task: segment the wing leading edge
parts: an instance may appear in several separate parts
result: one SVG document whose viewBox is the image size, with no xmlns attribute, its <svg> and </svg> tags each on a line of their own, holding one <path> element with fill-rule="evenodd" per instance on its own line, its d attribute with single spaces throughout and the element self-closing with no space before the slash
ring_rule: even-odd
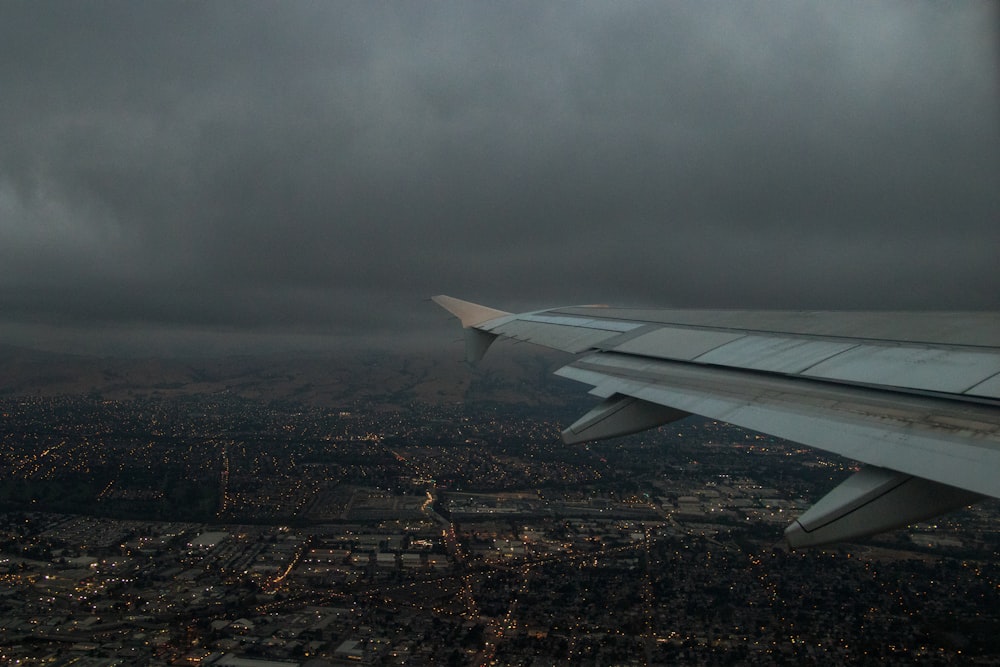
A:
<svg viewBox="0 0 1000 667">
<path fill-rule="evenodd" d="M 432 300 L 459 317 L 466 331 L 466 359 L 475 363 L 497 337 L 507 337 L 581 355 L 556 374 L 592 385 L 591 392 L 604 401 L 562 433 L 568 444 L 642 431 L 693 413 L 765 432 L 857 460 L 866 465 L 787 527 L 785 537 L 792 547 L 819 545 L 863 536 L 910 524 L 972 503 L 984 496 L 1000 496 L 1000 313 L 892 313 L 635 310 L 585 306 L 512 314 L 440 295 Z"/>
</svg>

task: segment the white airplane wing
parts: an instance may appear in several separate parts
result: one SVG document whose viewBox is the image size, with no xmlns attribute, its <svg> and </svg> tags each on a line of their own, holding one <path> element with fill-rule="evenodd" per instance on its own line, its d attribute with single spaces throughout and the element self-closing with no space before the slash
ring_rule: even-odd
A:
<svg viewBox="0 0 1000 667">
<path fill-rule="evenodd" d="M 792 547 L 826 544 L 890 530 L 968 505 L 985 496 L 1000 498 L 1000 313 L 802 312 L 619 309 L 599 306 L 580 306 L 513 314 L 441 295 L 432 299 L 460 319 L 465 330 L 467 361 L 476 362 L 496 337 L 507 337 L 577 354 L 578 358 L 555 373 L 590 385 L 603 402 L 563 432 L 564 441 L 572 443 L 633 433 L 696 414 L 782 437 L 859 461 L 864 467 L 824 497 L 787 528 L 784 537 Z"/>
</svg>

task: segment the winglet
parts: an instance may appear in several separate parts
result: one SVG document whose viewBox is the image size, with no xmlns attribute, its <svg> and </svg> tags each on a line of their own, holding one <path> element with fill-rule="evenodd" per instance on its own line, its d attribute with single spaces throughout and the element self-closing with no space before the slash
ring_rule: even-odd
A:
<svg viewBox="0 0 1000 667">
<path fill-rule="evenodd" d="M 474 328 L 478 324 L 511 314 L 506 312 L 443 295 L 431 297 L 433 301 L 460 319 L 465 335 L 466 359 L 468 363 L 475 364 L 482 358 L 492 342 L 497 338 L 497 334 Z"/>
<path fill-rule="evenodd" d="M 432 300 L 440 306 L 459 318 L 463 327 L 467 328 L 475 326 L 486 321 L 511 314 L 506 312 L 444 295 L 432 296 Z"/>
</svg>

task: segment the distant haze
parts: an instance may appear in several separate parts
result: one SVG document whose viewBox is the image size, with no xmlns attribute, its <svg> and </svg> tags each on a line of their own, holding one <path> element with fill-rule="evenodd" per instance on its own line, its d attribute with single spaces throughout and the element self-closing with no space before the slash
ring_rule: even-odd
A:
<svg viewBox="0 0 1000 667">
<path fill-rule="evenodd" d="M 659 2 L 123 2 L 71 3 L 5 2 L 0 36 L 0 342 L 73 352 L 157 354 L 449 345 L 457 325 L 424 298 L 442 292 L 512 311 L 578 303 L 696 307 L 851 309 L 1000 309 L 1000 62 L 997 3 Z"/>
</svg>

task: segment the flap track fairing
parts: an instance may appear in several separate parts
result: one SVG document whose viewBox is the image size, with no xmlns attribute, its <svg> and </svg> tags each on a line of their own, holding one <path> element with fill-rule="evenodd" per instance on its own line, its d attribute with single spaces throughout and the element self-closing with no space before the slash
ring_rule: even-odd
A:
<svg viewBox="0 0 1000 667">
<path fill-rule="evenodd" d="M 565 443 L 572 444 L 620 436 L 638 432 L 663 425 L 688 416 L 690 413 L 647 401 L 620 394 L 613 394 L 562 432 L 562 438 Z"/>
<path fill-rule="evenodd" d="M 821 545 L 858 538 L 898 528 L 972 504 L 982 498 L 980 494 L 910 475 L 874 466 L 865 466 L 826 495 L 788 527 L 785 532 L 785 539 L 792 548 Z"/>
</svg>

